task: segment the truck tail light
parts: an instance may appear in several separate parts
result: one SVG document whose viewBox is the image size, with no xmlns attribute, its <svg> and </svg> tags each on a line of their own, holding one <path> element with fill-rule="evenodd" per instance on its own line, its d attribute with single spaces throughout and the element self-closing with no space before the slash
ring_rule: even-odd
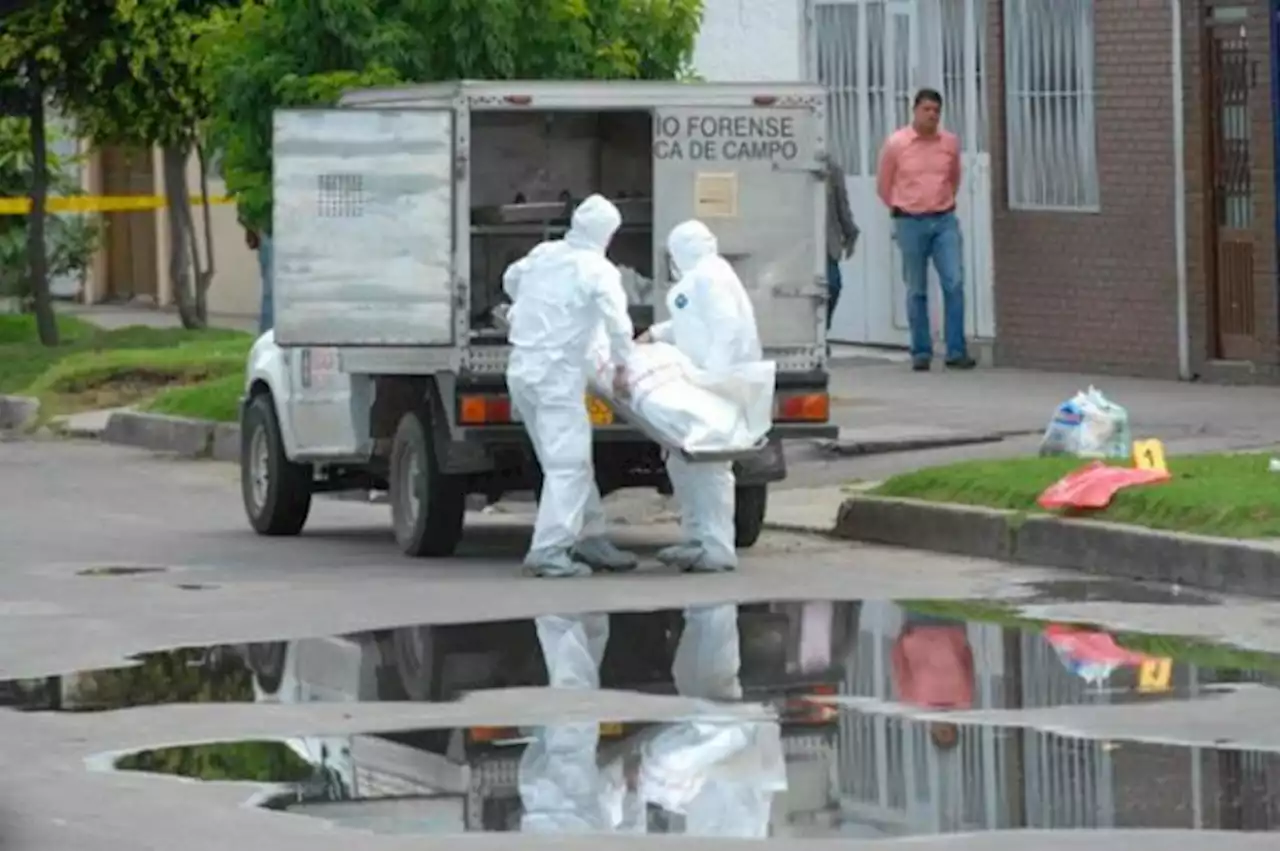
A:
<svg viewBox="0 0 1280 851">
<path fill-rule="evenodd" d="M 487 743 L 499 740 L 513 738 L 519 733 L 514 728 L 502 727 L 471 727 L 468 731 L 470 739 L 472 743 Z"/>
<path fill-rule="evenodd" d="M 511 422 L 511 404 L 508 397 L 493 395 L 463 395 L 459 401 L 459 422 L 464 425 L 504 424 Z"/>
<path fill-rule="evenodd" d="M 753 103 L 757 106 L 771 106 L 776 103 L 778 98 L 776 96 L 768 95 L 757 95 L 753 97 Z"/>
<path fill-rule="evenodd" d="M 827 724 L 836 719 L 839 713 L 838 707 L 823 700 L 837 694 L 837 689 L 830 685 L 820 684 L 809 689 L 807 694 L 791 699 L 787 705 L 787 722 L 798 724 Z"/>
<path fill-rule="evenodd" d="M 531 104 L 533 99 L 530 95 L 508 95 L 504 97 L 504 101 L 512 105 L 521 106 L 527 106 Z"/>
<path fill-rule="evenodd" d="M 779 396 L 775 403 L 775 420 L 797 422 L 827 422 L 829 418 L 829 397 L 827 393 L 805 393 Z"/>
</svg>

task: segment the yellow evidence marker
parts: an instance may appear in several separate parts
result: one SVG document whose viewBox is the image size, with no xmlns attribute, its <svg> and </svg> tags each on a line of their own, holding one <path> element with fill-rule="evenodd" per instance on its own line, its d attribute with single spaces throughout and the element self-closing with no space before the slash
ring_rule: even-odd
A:
<svg viewBox="0 0 1280 851">
<path fill-rule="evenodd" d="M 1168 472 L 1163 444 L 1159 439 L 1144 440 L 1134 441 L 1132 445 L 1132 458 L 1134 466 L 1139 469 L 1147 469 Z"/>
</svg>

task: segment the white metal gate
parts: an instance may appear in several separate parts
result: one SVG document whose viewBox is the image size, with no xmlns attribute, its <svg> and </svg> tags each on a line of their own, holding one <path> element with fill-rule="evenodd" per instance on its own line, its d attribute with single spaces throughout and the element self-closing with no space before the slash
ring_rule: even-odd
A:
<svg viewBox="0 0 1280 851">
<path fill-rule="evenodd" d="M 984 0 L 808 0 L 809 71 L 830 93 L 828 149 L 845 169 L 851 205 L 862 234 L 855 257 L 842 263 L 843 294 L 832 324 L 831 339 L 866 344 L 907 345 L 908 339 L 901 257 L 892 238 L 890 217 L 875 192 L 876 161 L 886 135 L 910 121 L 912 99 L 919 87 L 932 87 L 944 94 L 943 124 L 961 138 L 963 179 L 957 207 L 965 242 L 966 330 L 971 337 L 992 338 L 995 333 L 992 281 L 990 157 L 988 151 L 985 38 L 986 12 Z M 935 275 L 931 272 L 935 337 L 940 337 L 940 299 Z"/>
</svg>

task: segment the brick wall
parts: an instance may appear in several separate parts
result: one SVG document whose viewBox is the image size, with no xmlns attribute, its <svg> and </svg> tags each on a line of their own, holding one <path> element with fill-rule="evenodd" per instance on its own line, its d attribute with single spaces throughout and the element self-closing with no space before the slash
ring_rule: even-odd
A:
<svg viewBox="0 0 1280 851">
<path fill-rule="evenodd" d="M 1101 213 L 1010 211 L 1006 180 L 1003 66 L 1003 2 L 989 0 L 988 46 L 992 139 L 993 216 L 997 334 L 996 361 L 998 365 L 1167 377 L 1177 376 L 1176 287 L 1174 224 L 1174 168 L 1170 47 L 1171 17 L 1167 0 L 1096 0 L 1095 95 L 1101 194 Z"/>
</svg>

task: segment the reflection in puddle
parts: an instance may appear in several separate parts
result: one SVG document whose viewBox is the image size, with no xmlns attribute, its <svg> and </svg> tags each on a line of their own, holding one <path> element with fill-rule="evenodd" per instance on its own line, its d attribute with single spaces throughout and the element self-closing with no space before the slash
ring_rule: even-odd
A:
<svg viewBox="0 0 1280 851">
<path fill-rule="evenodd" d="M 932 601 L 810 601 L 736 605 L 741 682 L 748 700 L 772 699 L 797 694 L 852 694 L 948 709 L 1140 701 L 1185 696 L 1214 683 L 1280 682 L 1280 657 L 1173 636 L 1109 633 L 1097 627 L 1022 619 L 1005 608 L 980 602 Z M 183 702 L 448 701 L 472 690 L 546 684 L 548 680 L 534 619 L 447 625 L 426 625 L 289 641 L 181 649 L 140 655 L 133 666 L 39 679 L 0 682 L 0 703 L 23 708 L 86 711 Z M 680 609 L 609 614 L 611 640 L 604 650 L 598 678 L 604 688 L 670 693 L 677 690 L 670 671 L 686 618 Z"/>
<path fill-rule="evenodd" d="M 449 701 L 471 690 L 543 685 L 587 691 L 603 688 L 684 695 L 704 702 L 707 712 L 673 723 L 520 725 L 440 729 L 171 747 L 137 752 L 118 759 L 116 769 L 275 784 L 266 805 L 379 832 L 438 833 L 465 831 L 680 833 L 707 836 L 867 837 L 1014 828 L 1165 827 L 1268 829 L 1280 823 L 1280 761 L 1274 754 L 1073 739 L 1045 732 L 912 719 L 837 708 L 821 699 L 836 694 L 915 704 L 939 711 L 1119 703 L 1139 713 L 1149 701 L 1196 698 L 1226 683 L 1280 683 L 1280 658 L 1176 637 L 1111 633 L 1091 625 L 1031 621 L 980 601 L 821 601 L 715 605 L 647 612 L 591 613 L 459 625 L 428 625 L 327 637 L 144 654 L 130 667 L 0 684 L 0 703 L 27 709 L 87 711 L 179 702 Z M 760 703 L 771 720 L 731 718 L 723 704 Z"/>
<path fill-rule="evenodd" d="M 853 670 L 834 676 L 825 635 L 817 615 L 787 620 L 786 665 L 776 673 L 798 683 L 809 669 L 808 688 L 764 689 L 771 720 L 733 719 L 714 711 L 718 701 L 739 701 L 750 694 L 743 679 L 747 656 L 739 607 L 719 604 L 685 610 L 666 674 L 677 693 L 706 701 L 707 715 L 663 723 L 568 723 L 536 727 L 429 729 L 392 734 L 315 737 L 160 749 L 123 757 L 115 766 L 210 779 L 242 779 L 281 783 L 266 805 L 380 833 L 452 833 L 477 830 L 552 833 L 612 832 L 747 837 L 889 837 L 928 833 L 1034 828 L 1165 827 L 1268 830 L 1280 825 L 1280 754 L 1070 738 L 1042 731 L 953 724 L 837 709 L 807 697 L 820 684 L 856 691 L 870 679 L 915 677 L 913 688 L 954 699 L 961 678 L 949 671 L 927 688 L 918 681 L 935 675 L 895 638 L 891 665 L 857 663 L 881 643 L 861 629 L 853 630 Z M 608 649 L 619 639 L 607 614 L 538 617 L 533 625 L 550 685 L 577 690 L 600 689 Z M 1068 686 L 1086 682 L 1058 663 L 1061 678 L 1032 683 L 989 667 L 967 688 L 968 701 L 985 705 L 1034 706 L 1046 685 L 1062 690 L 1057 702 L 1081 697 Z M 895 634 L 911 636 L 953 628 L 939 617 L 909 615 Z M 1025 636 L 1001 631 L 1003 662 L 1017 662 Z M 1094 631 L 1075 629 L 1064 634 L 1087 643 Z M 1045 655 L 1063 653 L 1046 639 Z M 880 608 L 866 603 L 862 618 Z"/>
<path fill-rule="evenodd" d="M 584 749 L 593 732 L 583 724 L 531 729 L 516 737 L 484 740 L 465 730 L 424 730 L 393 734 L 203 745 L 146 751 L 123 758 L 116 767 L 215 779 L 237 779 L 280 784 L 265 805 L 379 833 L 445 834 L 472 831 L 685 833 L 704 836 L 849 837 L 867 838 L 1005 829 L 1173 828 L 1271 831 L 1280 829 L 1280 753 L 1067 738 L 1052 733 L 961 725 L 950 742 L 939 742 L 928 722 L 843 711 L 827 722 L 598 725 L 598 748 Z M 436 741 L 445 743 L 442 753 L 428 749 Z"/>
</svg>

